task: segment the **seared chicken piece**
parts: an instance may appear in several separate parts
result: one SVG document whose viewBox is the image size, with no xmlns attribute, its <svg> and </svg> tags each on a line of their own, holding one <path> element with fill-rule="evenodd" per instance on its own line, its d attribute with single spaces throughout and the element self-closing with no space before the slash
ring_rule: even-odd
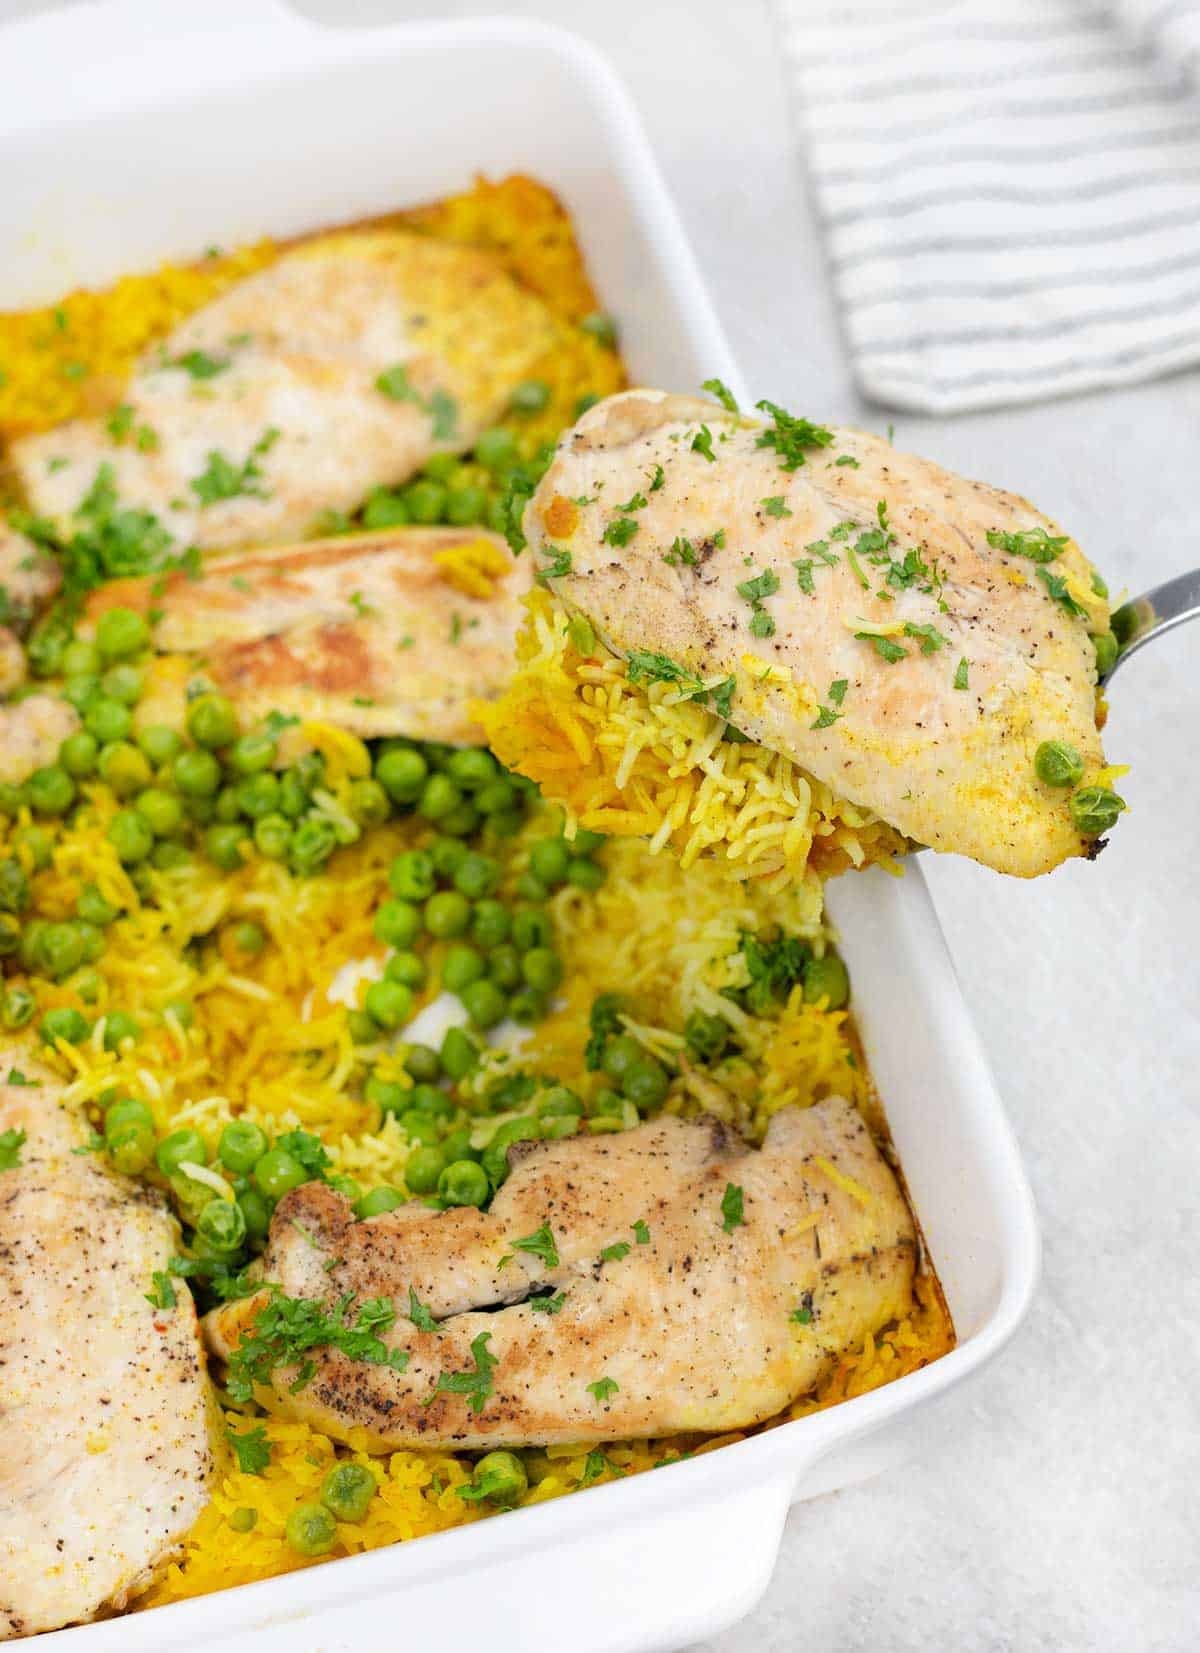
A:
<svg viewBox="0 0 1200 1653">
<path fill-rule="evenodd" d="M 80 727 L 78 715 L 70 704 L 53 694 L 39 692 L 17 702 L 0 706 L 0 783 L 19 786 L 35 769 L 54 762 L 62 741 Z"/>
<path fill-rule="evenodd" d="M 509 679 L 521 597 L 530 577 L 499 539 L 478 529 L 408 528 L 260 550 L 208 560 L 196 578 L 185 575 L 111 582 L 91 595 L 82 629 L 85 635 L 103 610 L 120 605 L 155 614 L 154 645 L 165 657 L 154 664 L 137 722 L 183 725 L 188 681 L 198 673 L 237 703 L 247 724 L 274 711 L 333 723 L 363 737 L 396 735 L 466 744 L 484 739 L 468 712 L 469 702 L 498 696 Z"/>
<path fill-rule="evenodd" d="M 1096 722 L 1096 650 L 1091 635 L 1108 629 L 1109 609 L 1079 548 L 1023 499 L 979 482 L 967 481 L 860 431 L 765 425 L 693 398 L 640 389 L 610 398 L 590 410 L 563 440 L 523 518 L 536 563 L 567 607 L 584 613 L 610 647 L 651 676 L 683 670 L 686 691 L 734 679 L 729 718 L 747 737 L 790 757 L 849 801 L 873 811 L 911 839 L 1029 877 L 1095 848 L 1074 826 L 1065 789 L 1046 786 L 1034 772 L 1034 752 L 1043 740 L 1063 740 L 1079 750 L 1089 783 L 1105 764 Z"/>
<path fill-rule="evenodd" d="M 468 1207 L 435 1212 L 416 1204 L 356 1224 L 347 1199 L 319 1183 L 293 1191 L 278 1206 L 264 1260 L 264 1277 L 289 1296 L 316 1299 L 391 1297 L 399 1316 L 383 1341 L 409 1356 L 401 1371 L 326 1347 L 310 1351 L 315 1375 L 296 1389 L 296 1366 L 275 1369 L 268 1404 L 341 1437 L 362 1428 L 377 1450 L 439 1442 L 474 1449 L 500 1444 L 571 1442 L 744 1427 L 771 1416 L 814 1385 L 844 1351 L 908 1308 L 916 1253 L 913 1225 L 895 1180 L 851 1105 L 833 1098 L 804 1112 L 788 1108 L 774 1118 L 761 1151 L 754 1151 L 712 1117 L 689 1121 L 666 1116 L 619 1135 L 516 1144 L 510 1151 L 511 1174 L 486 1215 Z M 205 1330 L 215 1352 L 228 1360 L 271 1296 L 266 1292 L 210 1313 Z M 475 1398 L 442 1382 L 454 1372 L 476 1375 Z M 407 1316 L 423 1317 L 411 1294 L 439 1323 L 423 1332 Z"/>
<path fill-rule="evenodd" d="M 12 1047 L 0 1056 L 0 1130 L 7 1168 L 0 1170 L 0 1397 L 4 1450 L 0 1457 L 0 1639 L 15 1638 L 91 1618 L 103 1607 L 119 1608 L 180 1541 L 205 1504 L 213 1463 L 207 1382 L 194 1307 L 186 1287 L 176 1281 L 174 1306 L 154 1307 L 146 1299 L 179 1243 L 176 1227 L 156 1195 L 106 1171 L 83 1145 L 88 1134 L 59 1101 L 60 1081 Z"/>
<path fill-rule="evenodd" d="M 143 361 L 128 385 L 115 439 L 112 420 L 83 419 L 14 442 L 8 458 L 31 508 L 65 528 L 106 464 L 121 505 L 152 512 L 180 546 L 223 548 L 303 536 L 323 509 L 355 509 L 374 485 L 403 482 L 435 451 L 463 451 L 501 413 L 513 388 L 555 338 L 555 322 L 540 300 L 520 288 L 486 253 L 395 230 L 334 233 L 301 243 L 269 267 L 237 284 L 186 320 Z"/>
</svg>

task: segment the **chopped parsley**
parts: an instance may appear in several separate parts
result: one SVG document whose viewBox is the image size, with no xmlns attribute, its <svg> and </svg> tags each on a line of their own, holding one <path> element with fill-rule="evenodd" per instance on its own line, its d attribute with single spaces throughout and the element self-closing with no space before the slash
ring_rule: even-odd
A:
<svg viewBox="0 0 1200 1653">
<path fill-rule="evenodd" d="M 663 487 L 665 480 L 665 473 L 662 464 L 656 464 L 652 479 L 649 483 L 649 492 L 659 491 Z"/>
<path fill-rule="evenodd" d="M 773 422 L 771 427 L 760 434 L 756 442 L 757 447 L 774 449 L 779 456 L 781 467 L 786 471 L 792 471 L 804 464 L 806 451 L 830 446 L 834 439 L 833 432 L 806 419 L 794 416 L 778 405 L 768 400 L 756 402 L 756 408 L 769 414 Z"/>
<path fill-rule="evenodd" d="M 1016 532 L 989 530 L 986 536 L 989 546 L 1002 550 L 1009 554 L 1024 557 L 1040 564 L 1045 564 L 1056 560 L 1069 542 L 1068 536 L 1051 536 L 1046 529 L 1040 527 Z"/>
<path fill-rule="evenodd" d="M 510 1242 L 514 1250 L 535 1256 L 549 1269 L 558 1268 L 560 1259 L 549 1223 L 544 1222 L 535 1232 Z"/>
<path fill-rule="evenodd" d="M 642 681 L 672 683 L 690 687 L 694 692 L 702 687 L 700 680 L 669 657 L 656 652 L 639 649 L 630 649 L 627 655 L 627 675 L 630 682 L 636 684 Z"/>
<path fill-rule="evenodd" d="M 947 646 L 949 640 L 930 624 L 918 624 L 908 621 L 904 627 L 904 635 L 920 640 L 920 652 L 924 655 L 930 655 Z"/>
<path fill-rule="evenodd" d="M 736 680 L 734 676 L 729 676 L 711 688 L 709 692 L 713 709 L 717 715 L 725 719 L 729 718 L 736 689 Z"/>
<path fill-rule="evenodd" d="M 615 508 L 618 512 L 628 514 L 645 508 L 648 502 L 646 496 L 639 491 L 635 491 L 629 500 L 623 504 L 618 504 Z"/>
<path fill-rule="evenodd" d="M 297 1129 L 281 1135 L 276 1139 L 275 1147 L 288 1153 L 297 1160 L 313 1180 L 325 1180 L 327 1170 L 332 1162 L 320 1139 L 313 1134 Z"/>
<path fill-rule="evenodd" d="M 164 1310 L 175 1308 L 177 1301 L 177 1295 L 168 1272 L 156 1270 L 152 1274 L 152 1291 L 143 1295 L 154 1309 Z"/>
<path fill-rule="evenodd" d="M 954 689 L 964 691 L 969 688 L 968 676 L 969 670 L 969 661 L 964 657 L 959 660 L 956 670 L 953 683 Z"/>
<path fill-rule="evenodd" d="M 815 587 L 812 574 L 813 564 L 812 559 L 799 559 L 792 562 L 797 574 L 797 582 L 801 591 L 810 596 L 815 595 Z"/>
<path fill-rule="evenodd" d="M 586 1385 L 587 1389 L 595 1398 L 598 1403 L 603 1404 L 619 1391 L 619 1386 L 616 1381 L 608 1377 L 604 1377 Z"/>
<path fill-rule="evenodd" d="M 721 1209 L 723 1220 L 722 1227 L 726 1233 L 732 1233 L 736 1227 L 746 1225 L 743 1211 L 744 1203 L 744 1192 L 740 1186 L 728 1182 L 721 1203 Z"/>
<path fill-rule="evenodd" d="M 593 1449 L 588 1453 L 580 1480 L 580 1486 L 586 1486 L 614 1467 L 601 1449 Z"/>
<path fill-rule="evenodd" d="M 813 730 L 825 729 L 832 726 L 843 714 L 822 703 L 819 707 L 817 719 L 809 726 Z"/>
<path fill-rule="evenodd" d="M 699 431 L 694 437 L 691 443 L 691 449 L 699 453 L 709 462 L 715 462 L 716 456 L 712 450 L 712 433 L 707 425 L 702 424 Z"/>
<path fill-rule="evenodd" d="M 427 1305 L 423 1304 L 417 1296 L 414 1289 L 410 1286 L 407 1317 L 410 1321 L 419 1331 L 428 1332 L 437 1332 L 439 1327 Z"/>
<path fill-rule="evenodd" d="M 805 1293 L 805 1299 L 801 1305 L 792 1311 L 789 1316 L 789 1322 L 801 1325 L 810 1325 L 814 1319 L 814 1314 L 811 1302 L 811 1293 Z"/>
<path fill-rule="evenodd" d="M 787 507 L 784 495 L 765 496 L 760 502 L 764 509 L 766 515 L 777 519 L 791 516 L 795 514 Z"/>
<path fill-rule="evenodd" d="M 726 411 L 737 414 L 739 410 L 736 400 L 726 385 L 718 378 L 711 378 L 704 381 L 701 388 L 714 396 Z"/>
<path fill-rule="evenodd" d="M 272 1450 L 271 1445 L 267 1440 L 264 1426 L 260 1425 L 240 1433 L 231 1428 L 226 1430 L 227 1438 L 236 1458 L 239 1472 L 260 1477 L 271 1462 Z"/>
<path fill-rule="evenodd" d="M 602 535 L 603 542 L 616 547 L 624 547 L 634 538 L 639 529 L 639 524 L 630 516 L 621 516 L 609 521 Z"/>
<path fill-rule="evenodd" d="M 367 618 L 378 611 L 366 600 L 361 592 L 355 591 L 349 595 L 348 602 L 360 618 Z"/>
<path fill-rule="evenodd" d="M 254 445 L 244 463 L 239 466 L 230 461 L 220 450 L 209 450 L 205 470 L 197 477 L 192 479 L 190 485 L 203 508 L 239 496 L 269 497 L 261 486 L 262 472 L 257 462 L 274 444 L 280 434 L 277 428 L 271 426 Z"/>
<path fill-rule="evenodd" d="M 473 1413 L 480 1414 L 494 1391 L 492 1374 L 499 1361 L 487 1349 L 492 1333 L 482 1332 L 470 1344 L 474 1366 L 472 1371 L 440 1372 L 433 1391 L 424 1403 L 428 1407 L 439 1394 L 463 1395 Z"/>
<path fill-rule="evenodd" d="M 663 554 L 663 560 L 673 567 L 682 564 L 689 566 L 697 566 L 699 558 L 695 548 L 691 541 L 683 536 L 677 536 L 669 550 Z"/>
<path fill-rule="evenodd" d="M 650 1243 L 650 1232 L 648 1227 L 644 1220 L 638 1219 L 633 1226 L 633 1231 L 636 1243 L 642 1245 Z"/>
<path fill-rule="evenodd" d="M 1048 594 L 1072 616 L 1087 618 L 1087 610 L 1070 594 L 1065 577 L 1053 574 L 1046 567 L 1039 567 L 1036 572 L 1039 580 L 1044 584 Z"/>
<path fill-rule="evenodd" d="M 621 1033 L 623 1029 L 621 1014 L 622 1002 L 619 995 L 612 993 L 602 993 L 594 999 L 589 1016 L 590 1035 L 585 1046 L 584 1056 L 586 1069 L 593 1072 L 600 1068 L 608 1039 Z"/>
<path fill-rule="evenodd" d="M 427 400 L 410 381 L 406 367 L 402 364 L 395 364 L 377 376 L 374 387 L 392 400 L 412 402 L 430 417 L 432 425 L 431 435 L 435 441 L 452 440 L 456 434 L 458 417 L 457 403 L 442 388 L 436 388 Z"/>
<path fill-rule="evenodd" d="M 751 604 L 752 610 L 750 629 L 755 637 L 768 638 L 775 634 L 776 627 L 774 619 L 768 614 L 763 606 L 763 599 L 777 592 L 780 587 L 780 581 L 774 571 L 769 569 L 748 580 L 739 583 L 736 588 L 738 595 Z"/>
<path fill-rule="evenodd" d="M 620 1261 L 629 1254 L 632 1248 L 628 1242 L 620 1241 L 603 1248 L 600 1254 L 600 1262 Z"/>
<path fill-rule="evenodd" d="M 562 1290 L 552 1295 L 531 1296 L 528 1300 L 529 1306 L 533 1311 L 552 1315 L 559 1313 L 565 1304 L 566 1294 Z"/>
<path fill-rule="evenodd" d="M 879 656 L 889 663 L 895 663 L 907 657 L 908 651 L 888 637 L 864 631 L 854 633 L 855 639 L 870 642 Z"/>
<path fill-rule="evenodd" d="M 330 1306 L 313 1299 L 288 1297 L 274 1285 L 267 1287 L 270 1294 L 228 1359 L 227 1390 L 237 1403 L 251 1400 L 256 1386 L 268 1384 L 275 1368 L 297 1366 L 297 1373 L 288 1393 L 297 1393 L 311 1381 L 317 1368 L 308 1355 L 315 1348 L 335 1348 L 351 1359 L 405 1370 L 409 1360 L 408 1352 L 388 1348 L 379 1334 L 393 1326 L 396 1316 L 390 1297 L 362 1301 L 353 1320 L 349 1318 L 355 1296 L 347 1292 Z"/>
<path fill-rule="evenodd" d="M 550 559 L 538 572 L 537 579 L 542 582 L 567 575 L 572 571 L 573 556 L 571 551 L 547 546 L 542 553 Z"/>
<path fill-rule="evenodd" d="M 20 1151 L 27 1139 L 27 1134 L 23 1128 L 9 1128 L 0 1134 L 0 1170 L 15 1169 L 21 1164 Z"/>
<path fill-rule="evenodd" d="M 809 947 L 798 938 L 782 932 L 771 940 L 766 940 L 747 932 L 742 935 L 740 949 L 746 968 L 748 984 L 744 991 L 748 1008 L 757 1015 L 767 1015 L 777 1001 L 786 998 L 792 987 L 801 981 L 810 956 Z"/>
<path fill-rule="evenodd" d="M 860 468 L 860 462 L 851 455 L 844 454 L 839 456 L 834 462 L 836 466 L 841 467 Z"/>
<path fill-rule="evenodd" d="M 409 401 L 419 404 L 423 402 L 422 394 L 411 384 L 407 369 L 403 364 L 396 364 L 380 373 L 375 380 L 375 388 L 390 399 L 398 401 Z"/>
<path fill-rule="evenodd" d="M 202 350 L 198 349 L 190 351 L 171 361 L 168 365 L 184 369 L 195 381 L 207 380 L 217 376 L 231 365 L 229 358 L 216 357 Z"/>
<path fill-rule="evenodd" d="M 39 1080 L 31 1080 L 19 1069 L 12 1067 L 8 1072 L 6 1083 L 11 1086 L 18 1087 L 37 1088 L 43 1083 Z"/>
</svg>

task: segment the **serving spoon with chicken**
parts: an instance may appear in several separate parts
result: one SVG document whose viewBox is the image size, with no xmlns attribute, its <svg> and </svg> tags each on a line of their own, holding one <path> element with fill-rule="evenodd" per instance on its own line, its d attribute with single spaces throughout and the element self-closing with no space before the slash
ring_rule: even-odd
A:
<svg viewBox="0 0 1200 1653">
<path fill-rule="evenodd" d="M 524 512 L 523 525 L 540 581 L 646 678 L 661 675 L 698 693 L 722 690 L 721 711 L 742 735 L 790 758 L 851 803 L 874 812 L 911 841 L 971 856 L 1000 871 L 1032 877 L 1073 856 L 1091 854 L 1123 805 L 1109 787 L 1097 716 L 1098 661 L 1110 665 L 1117 652 L 1104 585 L 1073 541 L 1022 498 L 967 480 L 858 430 L 821 428 L 769 404 L 765 422 L 695 398 L 638 389 L 611 397 L 588 411 L 567 435 Z"/>
</svg>

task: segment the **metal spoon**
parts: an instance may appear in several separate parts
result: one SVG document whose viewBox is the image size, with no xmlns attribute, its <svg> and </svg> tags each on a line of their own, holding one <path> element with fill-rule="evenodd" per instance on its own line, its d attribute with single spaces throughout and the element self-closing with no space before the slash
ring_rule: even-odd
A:
<svg viewBox="0 0 1200 1653">
<path fill-rule="evenodd" d="M 1100 680 L 1107 683 L 1128 657 L 1154 638 L 1188 621 L 1200 618 L 1200 567 L 1174 578 L 1129 601 L 1113 612 L 1110 623 L 1119 646 L 1115 662 Z"/>
</svg>

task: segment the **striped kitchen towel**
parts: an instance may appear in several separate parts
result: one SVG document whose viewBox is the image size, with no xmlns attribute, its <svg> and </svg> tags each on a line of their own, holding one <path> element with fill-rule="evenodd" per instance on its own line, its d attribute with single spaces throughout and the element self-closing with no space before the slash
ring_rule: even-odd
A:
<svg viewBox="0 0 1200 1653">
<path fill-rule="evenodd" d="M 800 97 L 810 171 L 850 348 L 863 394 L 892 407 L 942 413 L 984 408 L 1139 381 L 1200 363 L 1200 0 L 851 0 L 828 8 L 809 0 L 775 0 Z"/>
</svg>

